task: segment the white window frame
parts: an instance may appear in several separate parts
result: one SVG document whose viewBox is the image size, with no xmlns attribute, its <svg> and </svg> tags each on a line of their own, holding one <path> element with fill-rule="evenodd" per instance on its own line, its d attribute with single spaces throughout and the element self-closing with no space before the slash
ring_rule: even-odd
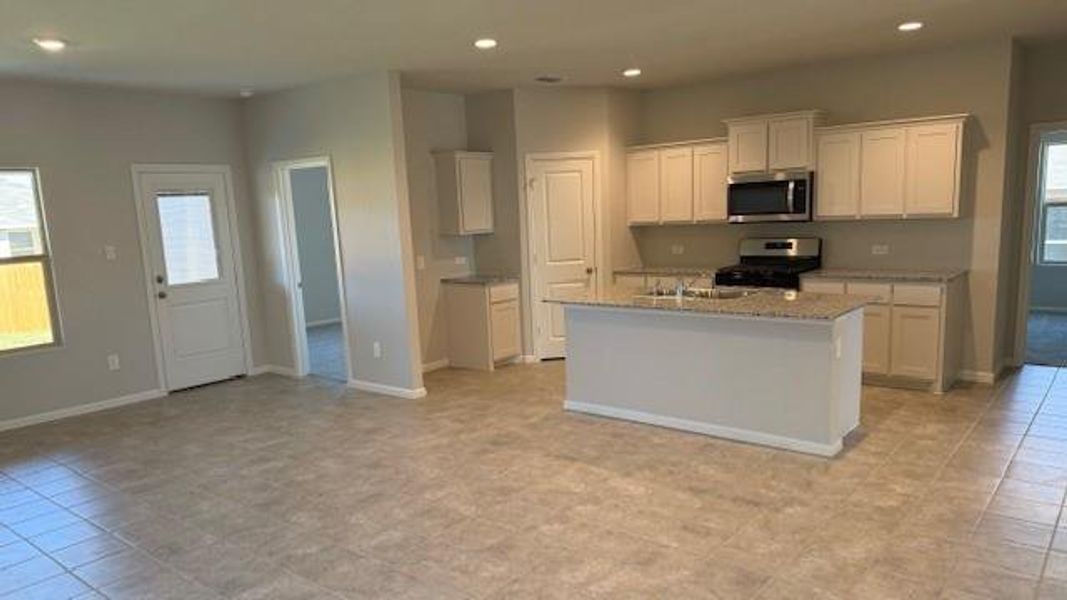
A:
<svg viewBox="0 0 1067 600">
<path fill-rule="evenodd" d="M 1061 201 L 1046 202 L 1045 175 L 1048 157 L 1048 146 L 1053 145 L 1062 145 L 1067 144 L 1067 134 L 1058 133 L 1045 136 L 1040 140 L 1040 157 L 1039 170 L 1036 181 L 1038 188 L 1037 201 L 1040 203 L 1038 207 L 1038 221 L 1036 225 L 1035 248 L 1035 263 L 1042 266 L 1050 266 L 1067 267 L 1067 260 L 1047 260 L 1045 256 L 1047 220 L 1048 211 L 1049 207 L 1067 207 L 1067 198 Z"/>
<path fill-rule="evenodd" d="M 56 289 L 47 218 L 43 200 L 43 193 L 39 169 L 32 167 L 10 167 L 0 166 L 0 173 L 27 172 L 33 176 L 35 201 L 37 212 L 41 250 L 40 254 L 28 255 L 8 258 L 0 257 L 0 266 L 15 264 L 39 263 L 42 269 L 51 325 L 52 341 L 48 343 L 29 345 L 0 351 L 0 357 L 21 353 L 61 347 L 64 343 Z"/>
</svg>

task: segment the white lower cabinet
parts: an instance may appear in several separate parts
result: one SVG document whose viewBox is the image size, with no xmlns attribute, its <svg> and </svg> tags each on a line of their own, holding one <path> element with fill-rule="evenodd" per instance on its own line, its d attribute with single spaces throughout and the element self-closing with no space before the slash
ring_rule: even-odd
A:
<svg viewBox="0 0 1067 600">
<path fill-rule="evenodd" d="M 889 306 L 877 304 L 864 307 L 864 336 L 862 365 L 865 373 L 884 375 L 889 373 L 891 350 L 890 318 L 891 310 Z"/>
<path fill-rule="evenodd" d="M 513 282 L 445 281 L 444 285 L 448 328 L 449 365 L 453 367 L 486 370 L 494 370 L 496 364 L 521 355 L 521 341 L 519 295 L 518 284 Z"/>
<path fill-rule="evenodd" d="M 934 391 L 945 391 L 954 383 L 959 369 L 960 339 L 959 280 L 942 283 L 904 283 L 832 280 L 817 278 L 805 278 L 802 283 L 802 291 L 829 294 L 846 294 L 870 297 L 873 302 L 864 308 L 864 335 L 862 365 L 864 375 L 874 377 L 867 382 L 888 383 L 914 381 L 928 383 Z"/>
<path fill-rule="evenodd" d="M 937 375 L 938 357 L 940 345 L 940 308 L 904 306 L 894 306 L 892 312 L 892 353 L 889 371 L 891 375 L 932 381 Z"/>
</svg>

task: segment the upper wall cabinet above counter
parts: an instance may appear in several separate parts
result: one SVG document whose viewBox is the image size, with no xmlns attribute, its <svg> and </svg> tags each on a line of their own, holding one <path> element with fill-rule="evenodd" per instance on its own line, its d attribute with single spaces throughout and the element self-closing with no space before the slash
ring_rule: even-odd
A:
<svg viewBox="0 0 1067 600">
<path fill-rule="evenodd" d="M 853 219 L 959 217 L 963 131 L 966 115 L 953 116 L 824 128 L 816 132 L 817 152 L 815 218 L 820 220 Z"/>
<path fill-rule="evenodd" d="M 489 153 L 450 150 L 434 152 L 437 190 L 441 233 L 449 235 L 468 235 L 492 233 L 494 228 L 491 171 L 493 154 Z"/>
<path fill-rule="evenodd" d="M 729 170 L 731 174 L 792 170 L 812 170 L 815 162 L 814 141 L 814 129 L 823 121 L 823 112 L 814 110 L 791 113 L 725 120 L 728 130 Z"/>
<path fill-rule="evenodd" d="M 727 222 L 728 176 L 761 173 L 775 174 L 787 171 L 815 171 L 814 220 L 937 218 L 959 217 L 963 136 L 967 115 L 928 117 L 824 127 L 822 111 L 807 111 L 727 120 L 728 138 L 631 147 L 627 157 L 627 208 L 629 225 Z"/>
</svg>

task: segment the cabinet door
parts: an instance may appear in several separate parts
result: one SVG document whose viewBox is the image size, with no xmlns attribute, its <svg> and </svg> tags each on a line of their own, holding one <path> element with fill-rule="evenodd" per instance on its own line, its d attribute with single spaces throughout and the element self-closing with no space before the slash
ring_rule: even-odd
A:
<svg viewBox="0 0 1067 600">
<path fill-rule="evenodd" d="M 768 124 L 764 121 L 748 123 L 733 124 L 729 126 L 728 139 L 729 163 L 731 173 L 766 171 L 768 164 Z"/>
<path fill-rule="evenodd" d="M 904 213 L 904 193 L 906 137 L 904 128 L 887 128 L 862 132 L 861 141 L 860 211 L 863 216 L 898 216 Z"/>
<path fill-rule="evenodd" d="M 728 156 L 726 144 L 708 144 L 695 147 L 693 151 L 694 175 L 694 218 L 699 221 L 725 221 L 727 217 L 727 196 Z"/>
<path fill-rule="evenodd" d="M 815 212 L 816 217 L 828 218 L 855 217 L 859 215 L 861 134 L 856 132 L 819 135 L 817 143 L 817 164 Z"/>
<path fill-rule="evenodd" d="M 958 205 L 960 124 L 956 123 L 939 123 L 909 127 L 907 131 L 905 213 L 909 215 L 945 215 L 954 216 L 958 214 Z"/>
<path fill-rule="evenodd" d="M 627 158 L 627 194 L 628 220 L 631 224 L 659 222 L 660 208 L 660 177 L 659 152 L 654 150 L 631 152 Z"/>
<path fill-rule="evenodd" d="M 881 374 L 888 374 L 890 362 L 890 329 L 890 307 L 886 305 L 867 305 L 864 310 L 864 333 L 862 369 L 864 373 Z"/>
<path fill-rule="evenodd" d="M 812 123 L 810 119 L 806 117 L 771 120 L 768 126 L 768 165 L 771 170 L 786 169 L 809 169 L 811 165 L 811 137 Z"/>
<path fill-rule="evenodd" d="M 934 380 L 937 373 L 938 351 L 940 344 L 940 309 L 931 307 L 894 306 L 892 310 L 891 345 L 891 353 L 890 374 L 928 380 Z"/>
<path fill-rule="evenodd" d="M 458 163 L 460 216 L 461 220 L 461 233 L 467 234 L 492 232 L 493 228 L 492 188 L 491 179 L 491 158 L 481 157 L 458 157 Z"/>
<path fill-rule="evenodd" d="M 693 220 L 693 200 L 694 196 L 693 165 L 693 147 L 666 148 L 660 152 L 660 169 L 661 205 L 660 218 L 662 222 L 688 222 Z"/>
<path fill-rule="evenodd" d="M 491 335 L 493 360 L 496 361 L 520 355 L 519 307 L 517 299 L 490 304 Z"/>
</svg>

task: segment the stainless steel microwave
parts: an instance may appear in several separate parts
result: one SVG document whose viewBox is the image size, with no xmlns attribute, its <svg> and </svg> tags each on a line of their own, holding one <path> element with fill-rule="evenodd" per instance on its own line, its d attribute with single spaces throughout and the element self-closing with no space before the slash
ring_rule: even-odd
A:
<svg viewBox="0 0 1067 600">
<path fill-rule="evenodd" d="M 795 221 L 810 221 L 812 217 L 814 174 L 809 171 L 791 171 L 770 174 L 766 173 L 730 176 L 727 199 L 728 221 L 734 223 Z"/>
</svg>

